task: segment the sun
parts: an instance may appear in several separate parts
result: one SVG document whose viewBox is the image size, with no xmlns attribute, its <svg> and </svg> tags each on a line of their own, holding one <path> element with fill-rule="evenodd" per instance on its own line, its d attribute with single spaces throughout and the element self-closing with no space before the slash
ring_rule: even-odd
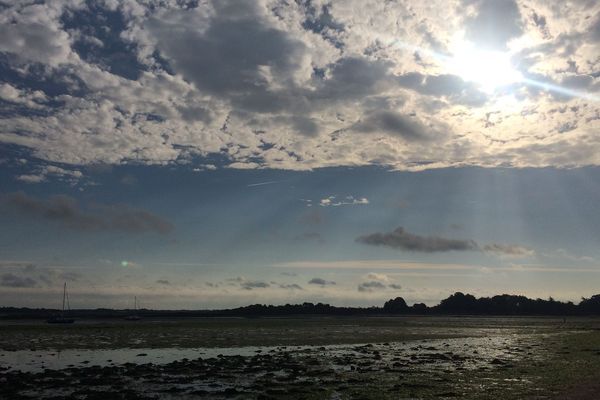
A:
<svg viewBox="0 0 600 400">
<path fill-rule="evenodd" d="M 522 80 L 522 74 L 512 66 L 510 53 L 484 50 L 469 47 L 465 47 L 454 54 L 454 56 L 449 58 L 447 62 L 447 67 L 450 73 L 456 74 L 466 81 L 473 82 L 478 85 L 481 89 L 488 92 L 492 92 L 499 88 Z"/>
</svg>

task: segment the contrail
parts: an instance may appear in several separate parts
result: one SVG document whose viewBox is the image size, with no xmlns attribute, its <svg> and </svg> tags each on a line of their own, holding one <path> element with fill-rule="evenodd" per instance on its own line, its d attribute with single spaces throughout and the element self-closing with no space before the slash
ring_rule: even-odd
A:
<svg viewBox="0 0 600 400">
<path fill-rule="evenodd" d="M 267 185 L 272 184 L 283 182 L 284 181 L 265 181 L 267 182 L 262 182 L 250 184 L 247 185 L 247 187 L 251 187 Z"/>
</svg>

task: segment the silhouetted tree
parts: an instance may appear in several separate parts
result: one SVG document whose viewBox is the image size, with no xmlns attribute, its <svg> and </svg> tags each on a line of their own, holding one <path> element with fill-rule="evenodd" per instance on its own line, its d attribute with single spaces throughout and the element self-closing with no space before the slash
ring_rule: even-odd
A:
<svg viewBox="0 0 600 400">
<path fill-rule="evenodd" d="M 460 313 L 476 313 L 478 309 L 477 299 L 473 295 L 467 294 L 466 295 L 461 292 L 457 292 L 442 301 L 436 308 L 441 311 L 447 312 Z"/>
<path fill-rule="evenodd" d="M 412 307 L 412 312 L 416 314 L 423 314 L 427 313 L 428 309 L 427 305 L 423 303 L 415 303 Z"/>
<path fill-rule="evenodd" d="M 579 307 L 584 313 L 599 314 L 600 314 L 600 294 L 599 294 L 591 296 L 592 297 L 588 299 L 586 298 L 582 298 L 582 300 L 579 305 Z"/>
<path fill-rule="evenodd" d="M 394 299 L 392 299 L 386 302 L 383 307 L 383 311 L 387 313 L 407 313 L 409 310 L 409 308 L 405 301 L 402 297 L 397 297 Z"/>
</svg>

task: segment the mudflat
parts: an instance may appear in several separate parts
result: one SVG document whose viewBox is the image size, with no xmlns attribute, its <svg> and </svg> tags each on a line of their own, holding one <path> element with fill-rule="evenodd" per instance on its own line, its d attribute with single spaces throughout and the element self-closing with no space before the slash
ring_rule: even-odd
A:
<svg viewBox="0 0 600 400">
<path fill-rule="evenodd" d="M 34 321 L 14 323 L 4 321 L 0 327 L 0 398 L 112 398 L 141 399 L 164 398 L 349 399 L 456 398 L 479 399 L 595 399 L 599 396 L 597 383 L 600 379 L 600 318 L 567 318 L 435 316 L 363 317 L 244 318 L 120 321 L 80 321 L 70 326 L 50 326 Z"/>
</svg>

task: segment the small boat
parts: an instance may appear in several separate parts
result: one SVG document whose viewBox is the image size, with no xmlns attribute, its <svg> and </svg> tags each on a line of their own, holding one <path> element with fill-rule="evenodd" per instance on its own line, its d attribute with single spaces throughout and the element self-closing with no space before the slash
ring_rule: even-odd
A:
<svg viewBox="0 0 600 400">
<path fill-rule="evenodd" d="M 141 317 L 136 313 L 137 311 L 137 298 L 138 297 L 134 296 L 134 314 L 131 314 L 124 317 L 125 320 L 130 321 L 137 321 L 141 319 Z"/>
<path fill-rule="evenodd" d="M 72 324 L 75 320 L 71 318 L 66 317 L 65 311 L 65 305 L 67 306 L 67 310 L 70 310 L 70 306 L 68 297 L 67 288 L 66 282 L 65 281 L 63 291 L 62 312 L 59 314 L 51 317 L 45 322 L 53 324 Z"/>
</svg>

